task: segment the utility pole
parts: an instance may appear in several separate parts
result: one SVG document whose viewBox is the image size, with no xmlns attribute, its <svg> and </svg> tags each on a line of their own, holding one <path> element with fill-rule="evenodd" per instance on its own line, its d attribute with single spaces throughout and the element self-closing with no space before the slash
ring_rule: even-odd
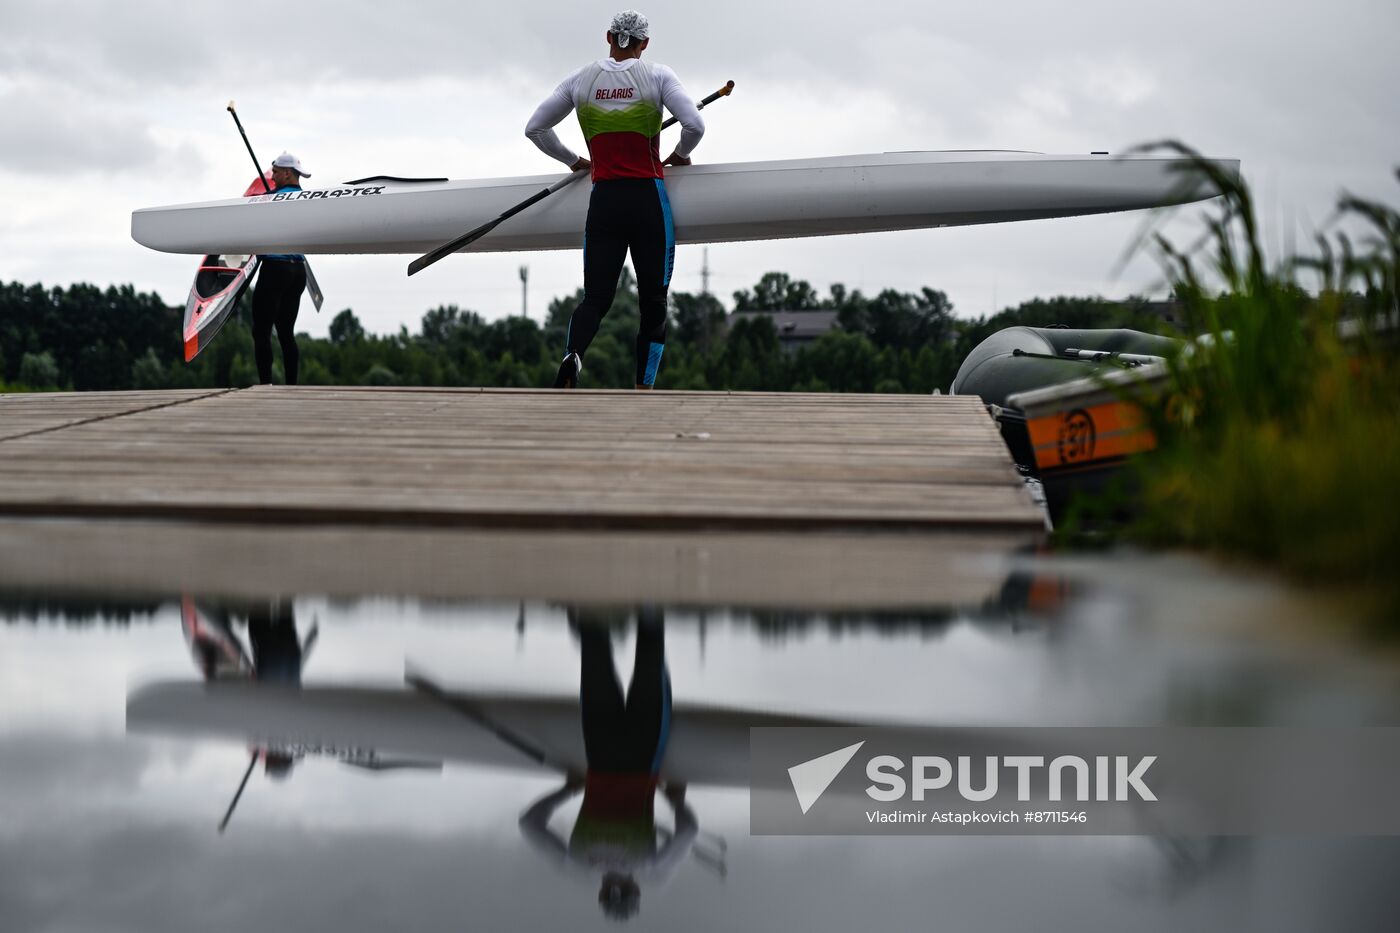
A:
<svg viewBox="0 0 1400 933">
<path fill-rule="evenodd" d="M 702 294 L 708 295 L 710 291 L 709 287 L 710 273 L 710 268 L 708 262 L 708 246 L 703 251 L 703 257 L 701 273 L 702 277 Z"/>
<path fill-rule="evenodd" d="M 529 271 L 528 266 L 523 265 L 519 267 L 519 276 L 522 286 L 522 316 L 528 319 L 528 283 Z"/>
</svg>

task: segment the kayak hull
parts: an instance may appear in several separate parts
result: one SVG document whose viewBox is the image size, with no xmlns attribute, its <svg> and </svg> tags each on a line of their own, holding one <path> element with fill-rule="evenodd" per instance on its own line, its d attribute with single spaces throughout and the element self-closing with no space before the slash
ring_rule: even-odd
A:
<svg viewBox="0 0 1400 933">
<path fill-rule="evenodd" d="M 797 160 L 699 165 L 670 169 L 666 182 L 678 243 L 711 243 L 889 231 L 1050 218 L 1149 208 L 1204 199 L 1216 193 L 1180 170 L 1180 161 L 1168 158 L 1053 155 L 1012 152 L 912 152 Z M 148 248 L 175 253 L 423 253 L 464 233 L 559 180 L 559 175 L 417 183 L 375 178 L 364 184 L 136 210 L 132 216 L 132 238 Z M 581 249 L 590 186 L 581 180 L 518 215 L 468 247 L 467 252 Z M 1238 172 L 1237 160 L 1218 162 L 1228 172 Z"/>
<path fill-rule="evenodd" d="M 201 261 L 189 294 L 184 314 L 182 331 L 185 361 L 189 362 L 210 344 L 237 305 L 244 290 L 250 283 L 259 266 L 259 256 L 246 255 L 205 255 Z"/>
<path fill-rule="evenodd" d="M 228 625 L 228 619 L 217 613 L 206 612 L 190 597 L 184 596 L 181 603 L 182 630 L 196 665 L 207 679 L 245 677 L 251 677 L 253 673 L 252 664 Z"/>
<path fill-rule="evenodd" d="M 167 682 L 141 687 L 127 699 L 127 729 L 132 732 L 229 740 L 293 754 L 316 754 L 361 764 L 400 757 L 423 761 L 450 761 L 496 768 L 534 770 L 542 767 L 582 773 L 587 768 L 578 698 L 469 692 L 450 694 L 446 703 L 411 690 L 323 686 L 300 689 L 236 681 L 211 683 Z M 677 704 L 673 711 L 671 732 L 661 774 L 668 780 L 698 785 L 745 786 L 749 780 L 749 729 L 754 727 L 835 725 L 833 720 L 750 710 Z M 511 740 L 452 709 L 451 702 L 466 703 Z M 538 757 L 523 752 L 522 747 L 540 752 Z"/>
</svg>

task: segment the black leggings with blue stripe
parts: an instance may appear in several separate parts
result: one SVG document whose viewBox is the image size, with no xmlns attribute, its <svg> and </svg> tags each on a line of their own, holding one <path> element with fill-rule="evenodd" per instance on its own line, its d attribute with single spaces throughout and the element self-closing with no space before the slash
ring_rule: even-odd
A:
<svg viewBox="0 0 1400 933">
<path fill-rule="evenodd" d="M 640 311 L 640 325 L 636 343 L 636 385 L 653 385 L 664 348 L 667 317 L 667 294 L 674 261 L 675 242 L 670 207 L 661 179 L 618 179 L 598 181 L 593 187 L 585 229 L 584 258 L 584 298 L 570 319 L 566 350 L 582 356 L 595 337 L 603 317 L 611 307 L 625 258 L 630 250 L 638 288 Z"/>
<path fill-rule="evenodd" d="M 638 615 L 635 656 L 631 681 L 625 696 L 614 664 L 609 627 L 589 621 L 579 627 L 581 654 L 580 700 L 587 769 L 613 773 L 658 774 L 668 745 L 671 716 L 671 687 L 665 661 L 664 620 L 658 610 L 641 610 Z"/>
</svg>

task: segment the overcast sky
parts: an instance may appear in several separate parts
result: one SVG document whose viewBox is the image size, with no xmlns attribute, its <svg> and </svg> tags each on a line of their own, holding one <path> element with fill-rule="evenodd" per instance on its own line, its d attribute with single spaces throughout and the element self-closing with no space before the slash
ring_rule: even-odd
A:
<svg viewBox="0 0 1400 933">
<path fill-rule="evenodd" d="M 697 99 L 732 78 L 736 94 L 710 111 L 698 161 L 729 161 L 920 149 L 1006 148 L 1082 154 L 1176 136 L 1213 155 L 1242 158 L 1274 243 L 1322 222 L 1341 188 L 1400 201 L 1392 170 L 1400 160 L 1400 70 L 1394 54 L 1400 8 L 1393 0 L 1183 0 L 1167 6 L 1108 0 L 1007 0 L 986 4 L 869 0 L 857 4 L 712 1 L 647 3 L 653 34 L 648 58 L 671 65 Z M 224 106 L 233 97 L 262 160 L 290 148 L 324 185 L 375 173 L 471 178 L 554 171 L 557 166 L 523 138 L 523 125 L 537 103 L 573 68 L 601 55 L 612 6 L 572 2 L 225 2 L 7 0 L 0 40 L 0 179 L 9 201 L 0 216 L 0 281 L 128 283 L 183 304 L 195 260 L 148 251 L 129 239 L 129 214 L 136 207 L 212 199 L 240 194 L 253 173 Z M 947 291 L 961 314 L 979 314 L 1037 295 L 1097 293 L 1117 297 L 1155 285 L 1156 267 L 1144 258 L 1114 279 L 1113 270 L 1141 214 L 711 247 L 712 290 L 723 298 L 776 268 L 824 288 L 836 280 L 863 289 L 936 287 Z M 452 302 L 493 317 L 519 311 L 518 265 L 530 265 L 532 313 L 582 283 L 579 252 L 456 256 L 409 280 L 403 256 L 314 258 L 329 312 L 352 306 L 371 330 L 415 329 L 424 309 Z M 672 288 L 699 291 L 702 247 L 682 247 Z M 305 305 L 299 324 L 314 334 L 323 334 L 331 314 L 315 315 Z M 567 143 L 582 146 L 572 120 L 560 127 Z"/>
</svg>

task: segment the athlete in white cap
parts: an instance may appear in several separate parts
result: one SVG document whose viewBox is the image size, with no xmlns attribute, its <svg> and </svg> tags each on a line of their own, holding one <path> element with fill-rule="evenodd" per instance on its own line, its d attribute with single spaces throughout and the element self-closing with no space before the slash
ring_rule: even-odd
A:
<svg viewBox="0 0 1400 933">
<path fill-rule="evenodd" d="M 636 346 L 636 389 L 653 388 L 665 341 L 667 292 L 674 262 L 674 232 L 662 166 L 690 164 L 690 155 L 705 131 L 698 109 L 669 67 L 640 61 L 649 43 L 649 22 L 639 12 L 625 11 L 614 16 L 606 33 L 610 56 L 587 65 L 567 77 L 538 108 L 526 126 L 526 135 L 545 153 L 576 170 L 590 169 L 594 183 L 584 234 L 584 298 L 570 319 L 565 356 L 554 385 L 558 388 L 577 387 L 583 356 L 612 303 L 623 262 L 630 250 L 637 281 L 641 320 Z M 553 128 L 571 112 L 576 113 L 589 149 L 589 158 L 580 157 L 560 141 Z M 671 112 L 682 125 L 682 135 L 673 152 L 664 159 L 660 156 L 659 139 L 663 108 Z"/>
<path fill-rule="evenodd" d="M 271 335 L 275 326 L 282 352 L 285 381 L 289 386 L 298 382 L 299 352 L 293 333 L 299 310 L 300 297 L 306 286 L 305 256 L 297 254 L 273 254 L 262 256 L 258 281 L 254 291 L 252 303 L 252 335 L 259 382 L 266 385 L 272 383 L 272 358 Z M 275 191 L 299 191 L 301 178 L 310 177 L 296 156 L 285 151 L 272 161 L 271 173 Z"/>
</svg>

